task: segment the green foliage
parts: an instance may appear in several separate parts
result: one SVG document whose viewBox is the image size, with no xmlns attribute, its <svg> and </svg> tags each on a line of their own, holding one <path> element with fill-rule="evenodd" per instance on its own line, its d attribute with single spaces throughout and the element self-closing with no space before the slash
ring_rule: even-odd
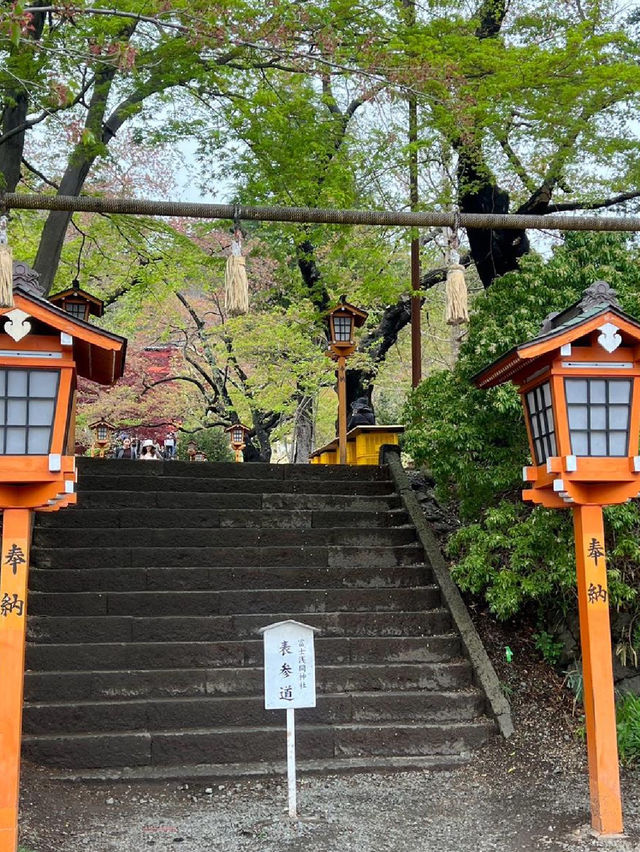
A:
<svg viewBox="0 0 640 852">
<path fill-rule="evenodd" d="M 542 629 L 541 631 L 533 635 L 536 649 L 540 652 L 544 660 L 553 666 L 557 664 L 561 657 L 563 649 L 563 644 L 554 639 L 553 635 Z"/>
<path fill-rule="evenodd" d="M 619 757 L 622 764 L 628 766 L 636 763 L 640 757 L 640 696 L 629 693 L 625 693 L 617 698 L 616 705 L 617 734 Z"/>
<path fill-rule="evenodd" d="M 566 609 L 573 595 L 575 568 L 570 519 L 566 513 L 554 512 L 537 507 L 532 511 L 517 499 L 513 501 L 503 500 L 495 507 L 488 510 L 481 523 L 467 525 L 454 534 L 449 544 L 449 553 L 456 561 L 452 568 L 452 576 L 463 590 L 484 596 L 493 612 L 501 619 L 511 618 L 527 605 L 536 604 L 541 610 L 552 606 L 560 611 Z"/>
<path fill-rule="evenodd" d="M 589 235 L 571 233 L 547 261 L 534 255 L 523 258 L 521 271 L 499 278 L 483 297 L 475 299 L 469 332 L 454 370 L 434 373 L 412 394 L 405 409 L 406 435 L 405 448 L 419 464 L 427 464 L 434 474 L 440 497 L 457 507 L 465 525 L 450 539 L 449 552 L 455 561 L 451 571 L 462 589 L 483 596 L 500 619 L 509 619 L 527 607 L 548 613 L 563 613 L 574 595 L 575 571 L 570 516 L 566 513 L 531 507 L 521 502 L 521 467 L 530 460 L 520 401 L 514 387 L 502 386 L 487 392 L 473 388 L 472 376 L 506 350 L 535 336 L 545 316 L 576 301 L 587 286 L 603 277 L 617 290 L 623 308 L 633 315 L 640 314 L 640 268 L 637 249 L 621 236 L 605 234 Z M 609 589 L 612 603 L 621 610 L 635 607 L 640 575 L 640 512 L 636 503 L 606 509 Z"/>
<path fill-rule="evenodd" d="M 198 451 L 204 452 L 209 462 L 233 462 L 235 457 L 230 448 L 228 436 L 221 428 L 211 427 L 192 434 L 182 432 L 178 433 L 176 452 L 177 459 L 184 461 L 189 459 L 187 448 L 189 441 L 194 440 Z"/>
</svg>

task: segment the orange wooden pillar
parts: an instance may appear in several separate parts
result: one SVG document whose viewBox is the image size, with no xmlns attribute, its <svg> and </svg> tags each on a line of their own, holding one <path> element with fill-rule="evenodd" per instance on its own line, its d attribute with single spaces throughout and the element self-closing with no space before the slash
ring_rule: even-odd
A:
<svg viewBox="0 0 640 852">
<path fill-rule="evenodd" d="M 581 505 L 573 508 L 576 551 L 577 581 L 583 672 L 583 689 L 586 723 L 592 826 L 599 834 L 620 834 L 623 829 L 618 759 L 616 719 L 613 680 L 610 625 L 602 509 L 601 505 Z"/>
<path fill-rule="evenodd" d="M 28 575 L 32 511 L 28 509 L 4 509 L 3 516 L 2 549 L 0 576 L 0 821 L 0 852 L 16 852 L 18 843 L 18 816 L 22 715 L 26 629 Z"/>
</svg>

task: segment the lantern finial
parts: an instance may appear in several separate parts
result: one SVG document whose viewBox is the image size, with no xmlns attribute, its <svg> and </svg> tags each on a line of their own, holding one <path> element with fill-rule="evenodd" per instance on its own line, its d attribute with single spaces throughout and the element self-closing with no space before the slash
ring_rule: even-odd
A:
<svg viewBox="0 0 640 852">
<path fill-rule="evenodd" d="M 616 292 L 606 281 L 600 280 L 595 282 L 584 291 L 583 296 L 579 304 L 580 308 L 585 312 L 594 308 L 609 305 L 620 308 L 620 304 L 618 300 Z"/>
</svg>

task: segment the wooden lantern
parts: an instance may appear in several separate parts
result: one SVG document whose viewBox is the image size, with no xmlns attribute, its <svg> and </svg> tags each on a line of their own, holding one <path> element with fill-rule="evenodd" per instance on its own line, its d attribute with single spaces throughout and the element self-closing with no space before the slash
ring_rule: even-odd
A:
<svg viewBox="0 0 640 852">
<path fill-rule="evenodd" d="M 616 295 L 606 282 L 597 282 L 586 290 L 581 300 L 564 311 L 547 318 L 538 336 L 508 352 L 474 378 L 476 386 L 487 389 L 511 380 L 518 386 L 524 410 L 532 461 L 522 472 L 527 484 L 522 498 L 550 508 L 572 507 L 574 517 L 578 592 L 593 829 L 602 834 L 618 834 L 622 829 L 608 599 L 602 506 L 625 502 L 640 493 L 640 458 L 638 454 L 640 421 L 640 323 L 620 309 Z"/>
<path fill-rule="evenodd" d="M 355 350 L 354 330 L 362 326 L 366 320 L 368 313 L 348 303 L 343 295 L 339 304 L 328 312 L 329 336 L 327 355 L 337 362 L 338 425 L 338 451 L 340 464 L 347 464 L 347 406 L 346 383 L 346 358 L 352 354 Z"/>
<path fill-rule="evenodd" d="M 103 459 L 106 449 L 110 445 L 113 433 L 116 427 L 111 424 L 103 418 L 89 425 L 89 428 L 94 429 L 94 444 L 97 450 L 97 455 Z"/>
<path fill-rule="evenodd" d="M 0 780 L 0 852 L 15 852 L 17 845 L 18 798 L 29 554 L 30 550 L 32 510 L 55 511 L 76 502 L 75 485 L 76 477 L 74 448 L 75 390 L 77 374 L 103 384 L 114 384 L 123 373 L 126 339 L 93 327 L 40 297 L 33 287 L 35 275 L 25 264 L 14 264 L 14 308 L 0 308 L 0 507 L 3 511 L 2 550 L 0 577 Z"/>
<path fill-rule="evenodd" d="M 229 438 L 231 447 L 235 454 L 235 462 L 242 462 L 242 451 L 246 445 L 246 438 L 250 431 L 250 427 L 245 426 L 241 423 L 236 423 L 225 429 L 225 432 L 229 434 Z"/>
</svg>

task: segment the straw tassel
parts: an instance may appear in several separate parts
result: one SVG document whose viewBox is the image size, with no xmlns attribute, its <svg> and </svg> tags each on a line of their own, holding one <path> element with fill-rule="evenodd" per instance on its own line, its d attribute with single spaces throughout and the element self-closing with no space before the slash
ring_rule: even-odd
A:
<svg viewBox="0 0 640 852">
<path fill-rule="evenodd" d="M 225 274 L 225 305 L 227 314 L 231 316 L 236 316 L 248 313 L 249 308 L 248 291 L 248 280 L 246 270 L 245 258 L 240 255 L 230 255 L 227 259 Z"/>
<path fill-rule="evenodd" d="M 0 308 L 14 308 L 13 289 L 13 263 L 12 250 L 8 243 L 7 232 L 7 216 L 0 216 Z"/>
<path fill-rule="evenodd" d="M 454 264 L 449 267 L 447 274 L 446 287 L 446 322 L 450 325 L 457 325 L 469 322 L 468 305 L 468 295 L 464 272 L 464 267 L 460 264 Z"/>
<path fill-rule="evenodd" d="M 242 232 L 238 223 L 236 222 L 232 231 L 233 235 L 231 246 L 231 254 L 227 259 L 225 273 L 225 306 L 228 316 L 235 316 L 247 314 L 249 310 L 248 283 L 245 258 L 242 254 Z"/>
</svg>

